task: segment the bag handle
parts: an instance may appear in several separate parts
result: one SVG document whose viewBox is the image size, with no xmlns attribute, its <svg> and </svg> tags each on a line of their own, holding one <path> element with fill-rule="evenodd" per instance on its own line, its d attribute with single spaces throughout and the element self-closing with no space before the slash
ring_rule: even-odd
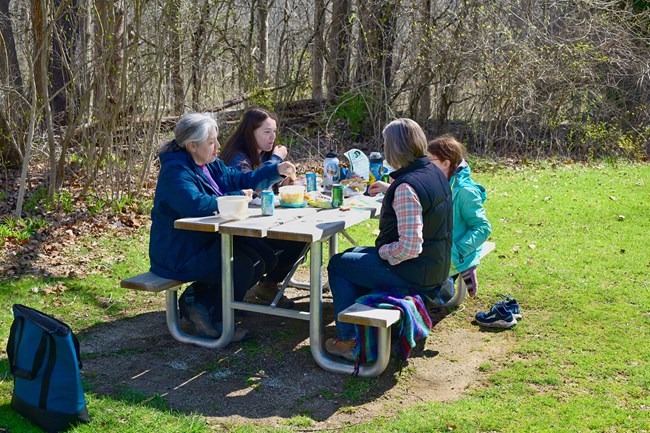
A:
<svg viewBox="0 0 650 433">
<path fill-rule="evenodd" d="M 18 328 L 19 322 L 22 323 L 23 318 L 19 316 L 20 317 L 16 317 L 11 326 L 7 346 L 7 353 L 9 362 L 12 367 L 14 364 L 13 360 L 14 360 L 15 347 L 16 333 L 18 332 Z M 22 327 L 21 329 L 21 335 L 22 333 Z"/>
<path fill-rule="evenodd" d="M 17 367 L 17 356 L 22 338 L 22 334 L 24 326 L 24 318 L 19 316 L 14 321 L 11 328 L 7 351 L 10 362 L 10 370 L 11 374 L 17 377 L 28 380 L 33 380 L 36 376 L 41 368 L 44 360 L 47 342 L 47 334 L 43 333 L 40 340 L 39 346 L 35 354 L 31 370 L 27 370 Z M 20 336 L 16 337 L 17 332 L 20 332 Z M 18 329 L 18 324 L 21 324 L 20 329 Z"/>
<path fill-rule="evenodd" d="M 80 354 L 80 344 L 76 336 L 72 331 L 71 335 L 75 351 L 78 363 L 78 366 L 81 371 L 83 367 Z"/>
</svg>

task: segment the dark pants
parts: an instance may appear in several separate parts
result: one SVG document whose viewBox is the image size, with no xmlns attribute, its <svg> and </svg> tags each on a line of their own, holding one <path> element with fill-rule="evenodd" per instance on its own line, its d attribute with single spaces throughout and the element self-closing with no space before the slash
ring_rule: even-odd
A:
<svg viewBox="0 0 650 433">
<path fill-rule="evenodd" d="M 247 291 L 260 280 L 276 282 L 283 281 L 300 254 L 305 245 L 304 243 L 269 239 L 261 239 L 233 236 L 233 297 L 235 301 L 242 301 Z M 212 322 L 222 322 L 222 304 L 220 242 L 215 244 L 215 266 L 205 275 L 191 285 L 195 298 L 195 302 L 202 304 L 210 311 Z"/>
<path fill-rule="evenodd" d="M 285 279 L 292 267 L 299 258 L 307 243 L 265 238 L 254 238 L 242 237 L 238 239 L 244 242 L 257 253 L 259 254 L 265 264 L 265 274 L 260 280 L 266 282 L 280 283 Z"/>
</svg>

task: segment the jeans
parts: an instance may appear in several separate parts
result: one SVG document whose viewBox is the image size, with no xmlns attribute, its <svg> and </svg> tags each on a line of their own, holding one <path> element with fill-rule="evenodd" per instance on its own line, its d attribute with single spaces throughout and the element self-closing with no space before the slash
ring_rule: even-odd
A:
<svg viewBox="0 0 650 433">
<path fill-rule="evenodd" d="M 335 255 L 330 260 L 328 266 L 328 279 L 333 298 L 337 331 L 337 337 L 342 340 L 352 340 L 356 337 L 355 324 L 338 322 L 338 314 L 345 309 L 355 303 L 357 298 L 364 295 L 374 293 L 386 293 L 394 295 L 411 295 L 414 285 L 392 272 L 388 263 L 380 258 L 375 247 L 356 247 Z"/>
</svg>

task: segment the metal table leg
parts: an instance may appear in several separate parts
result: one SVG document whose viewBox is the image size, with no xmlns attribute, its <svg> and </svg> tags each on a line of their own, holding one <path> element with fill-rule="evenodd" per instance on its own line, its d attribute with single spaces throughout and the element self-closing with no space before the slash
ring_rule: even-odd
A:
<svg viewBox="0 0 650 433">
<path fill-rule="evenodd" d="M 328 371 L 353 374 L 354 370 L 354 364 L 330 359 L 325 353 L 322 342 L 322 246 L 322 242 L 313 242 L 311 246 L 310 267 L 310 312 L 311 316 L 310 325 L 310 349 L 315 362 L 322 368 Z M 369 366 L 361 366 L 359 370 L 359 376 L 366 377 L 375 377 L 382 373 L 388 364 L 390 357 L 390 329 L 378 328 L 378 346 L 379 350 L 376 362 Z M 333 235 L 330 239 L 330 251 L 332 251 L 332 238 L 337 238 Z"/>
</svg>

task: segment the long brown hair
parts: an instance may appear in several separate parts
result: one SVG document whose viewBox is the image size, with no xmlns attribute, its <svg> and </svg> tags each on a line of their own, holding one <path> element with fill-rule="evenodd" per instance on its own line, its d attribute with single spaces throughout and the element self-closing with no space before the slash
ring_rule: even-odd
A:
<svg viewBox="0 0 650 433">
<path fill-rule="evenodd" d="M 233 158 L 239 153 L 243 152 L 251 162 L 252 169 L 258 168 L 261 164 L 262 159 L 255 139 L 254 132 L 268 118 L 276 119 L 271 113 L 263 109 L 257 108 L 251 108 L 245 112 L 237 128 L 222 147 L 220 157 L 226 164 L 230 164 Z M 271 151 L 262 153 L 272 153 L 272 149 Z"/>
</svg>

